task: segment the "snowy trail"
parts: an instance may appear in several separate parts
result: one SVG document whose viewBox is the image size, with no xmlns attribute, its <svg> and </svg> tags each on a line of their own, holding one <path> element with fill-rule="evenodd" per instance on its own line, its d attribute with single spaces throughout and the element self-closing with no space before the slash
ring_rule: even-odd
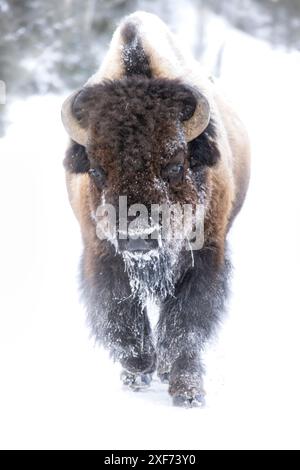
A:
<svg viewBox="0 0 300 470">
<path fill-rule="evenodd" d="M 90 341 L 83 309 L 78 300 L 76 275 L 81 246 L 78 228 L 68 204 L 61 162 L 63 158 L 66 138 L 59 119 L 62 97 L 46 96 L 15 103 L 11 109 L 12 124 L 5 138 L 0 140 L 1 175 L 0 182 L 2 225 L 1 231 L 0 402 L 0 448 L 147 448 L 168 449 L 215 448 L 300 448 L 298 428 L 300 380 L 299 371 L 300 344 L 298 339 L 300 322 L 299 279 L 300 193 L 299 176 L 298 113 L 300 102 L 298 87 L 300 80 L 299 55 L 273 51 L 265 44 L 233 31 L 229 36 L 222 66 L 222 80 L 224 87 L 233 97 L 249 130 L 253 152 L 252 180 L 247 202 L 230 235 L 235 269 L 229 314 L 217 339 L 207 352 L 207 407 L 203 410 L 185 410 L 172 408 L 165 386 L 155 381 L 148 392 L 136 393 L 122 390 L 119 380 L 119 367 L 108 360 L 107 355 Z"/>
</svg>

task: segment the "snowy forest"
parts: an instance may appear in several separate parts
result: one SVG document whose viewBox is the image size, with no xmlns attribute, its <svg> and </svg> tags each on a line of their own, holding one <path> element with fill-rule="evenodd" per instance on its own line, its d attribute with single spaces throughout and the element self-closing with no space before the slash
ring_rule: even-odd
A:
<svg viewBox="0 0 300 470">
<path fill-rule="evenodd" d="M 6 103 L 0 101 L 0 208 L 1 212 L 0 251 L 0 448 L 41 449 L 261 449 L 300 448 L 299 428 L 300 412 L 299 344 L 300 188 L 299 182 L 300 34 L 300 0 L 0 0 L 0 82 L 6 85 Z M 69 206 L 62 163 L 68 139 L 61 123 L 60 112 L 63 99 L 87 80 L 99 66 L 115 29 L 122 17 L 137 10 L 145 10 L 161 17 L 181 41 L 216 79 L 234 104 L 249 133 L 252 151 L 251 182 L 245 205 L 228 235 L 234 267 L 228 313 L 215 339 L 205 351 L 207 404 L 205 409 L 185 410 L 172 407 L 164 385 L 155 380 L 147 392 L 135 393 L 123 390 L 119 380 L 120 370 L 90 338 L 84 309 L 78 294 L 78 268 L 82 247 L 79 229 Z"/>
<path fill-rule="evenodd" d="M 229 2 L 217 0 L 179 0 L 175 1 L 145 0 L 60 0 L 45 1 L 33 0 L 21 1 L 17 0 L 0 0 L 0 77 L 7 85 L 8 100 L 18 96 L 26 96 L 38 93 L 55 92 L 76 88 L 90 76 L 97 67 L 118 21 L 129 12 L 142 9 L 158 14 L 165 21 L 172 26 L 174 31 L 183 28 L 190 28 L 188 24 L 181 24 L 182 13 L 192 8 L 193 16 L 194 38 L 190 45 L 197 58 L 201 59 L 206 49 L 206 30 L 211 11 L 221 16 L 233 27 L 259 38 L 264 39 L 275 46 L 282 47 L 287 50 L 300 49 L 300 2 L 296 0 L 233 0 Z M 216 61 L 213 73 L 218 74 L 218 61 L 226 44 L 226 36 L 219 38 L 221 48 L 215 56 Z"/>
</svg>

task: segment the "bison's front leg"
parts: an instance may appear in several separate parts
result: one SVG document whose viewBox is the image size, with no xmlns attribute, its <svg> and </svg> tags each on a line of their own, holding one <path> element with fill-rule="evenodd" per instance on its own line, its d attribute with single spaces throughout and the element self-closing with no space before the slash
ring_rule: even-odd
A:
<svg viewBox="0 0 300 470">
<path fill-rule="evenodd" d="M 96 259 L 91 259 L 85 252 L 82 268 L 82 280 L 84 296 L 87 306 L 89 323 L 95 338 L 109 350 L 114 360 L 120 361 L 124 369 L 122 379 L 124 383 L 134 388 L 139 388 L 150 383 L 150 377 L 155 368 L 156 362 L 155 350 L 153 344 L 151 329 L 145 309 L 143 309 L 138 301 L 132 294 L 122 258 L 117 255 L 104 255 Z"/>
<path fill-rule="evenodd" d="M 163 304 L 158 327 L 158 375 L 163 379 L 169 381 L 169 392 L 173 398 L 174 404 L 184 406 L 198 406 L 204 403 L 203 376 L 203 367 L 201 361 L 201 351 L 207 339 L 211 334 L 216 326 L 223 310 L 226 296 L 229 266 L 229 262 L 225 260 L 220 263 L 214 249 L 205 248 L 200 252 L 194 252 L 195 263 L 194 267 L 189 269 L 177 284 L 174 297 L 167 298 Z"/>
</svg>

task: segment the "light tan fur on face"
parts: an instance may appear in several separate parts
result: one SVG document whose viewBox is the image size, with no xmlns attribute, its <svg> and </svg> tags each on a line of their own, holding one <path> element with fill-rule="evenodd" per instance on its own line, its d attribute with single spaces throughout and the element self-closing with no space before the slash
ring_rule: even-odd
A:
<svg viewBox="0 0 300 470">
<path fill-rule="evenodd" d="M 70 204 L 77 219 L 81 228 L 83 240 L 91 241 L 96 239 L 96 233 L 94 223 L 92 219 L 91 211 L 90 198 L 90 178 L 88 174 L 77 174 L 66 172 L 66 181 Z"/>
</svg>

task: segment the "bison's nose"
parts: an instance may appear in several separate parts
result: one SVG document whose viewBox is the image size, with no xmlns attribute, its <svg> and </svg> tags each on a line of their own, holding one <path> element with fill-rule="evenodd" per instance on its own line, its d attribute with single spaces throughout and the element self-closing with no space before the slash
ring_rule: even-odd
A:
<svg viewBox="0 0 300 470">
<path fill-rule="evenodd" d="M 119 240 L 119 247 L 120 251 L 148 251 L 153 250 L 158 248 L 158 241 L 155 239 L 143 239 L 139 238 L 135 239 L 129 238 L 131 239 L 123 240 Z"/>
</svg>

